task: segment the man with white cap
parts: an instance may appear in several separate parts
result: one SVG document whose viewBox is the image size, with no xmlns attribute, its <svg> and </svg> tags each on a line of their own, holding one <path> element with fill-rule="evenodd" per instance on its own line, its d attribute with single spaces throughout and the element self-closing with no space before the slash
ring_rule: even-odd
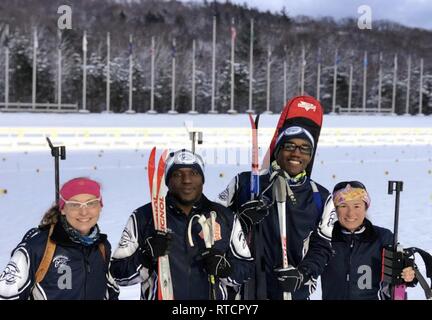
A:
<svg viewBox="0 0 432 320">
<path fill-rule="evenodd" d="M 219 196 L 217 201 L 233 210 L 239 217 L 248 239 L 252 239 L 249 247 L 254 248 L 253 255 L 256 261 L 255 280 L 244 294 L 246 299 L 285 299 L 284 291 L 290 293 L 292 299 L 308 299 L 311 293 L 315 290 L 317 277 L 321 274 L 332 253 L 330 244 L 333 221 L 335 217 L 334 207 L 329 191 L 309 178 L 306 173 L 306 169 L 313 157 L 315 145 L 313 135 L 304 127 L 292 124 L 280 129 L 273 155 L 270 169 L 261 171 L 259 178 L 260 189 L 258 195 L 254 200 L 250 200 L 250 190 L 251 172 L 243 172 L 237 175 Z M 279 176 L 285 179 L 287 192 L 284 201 L 284 210 L 277 205 L 274 189 Z M 280 209 L 285 213 L 286 229 L 286 242 L 281 241 L 281 234 L 279 224 Z M 282 252 L 282 242 L 286 249 L 286 256 L 289 265 L 284 267 Z M 254 228 L 258 223 L 260 228 Z"/>
<path fill-rule="evenodd" d="M 118 247 L 113 256 L 111 272 L 121 287 L 141 282 L 141 298 L 146 300 L 157 299 L 157 258 L 168 254 L 174 300 L 195 299 L 228 299 L 227 286 L 238 287 L 249 278 L 253 267 L 251 255 L 246 243 L 240 223 L 230 210 L 221 205 L 208 200 L 203 193 L 204 175 L 204 162 L 198 154 L 183 149 L 169 154 L 165 169 L 165 182 L 168 187 L 166 199 L 166 215 L 168 232 L 156 231 L 154 227 L 151 202 L 137 209 L 130 217 L 124 230 Z M 211 248 L 206 244 L 203 224 L 212 222 L 213 235 Z"/>
</svg>

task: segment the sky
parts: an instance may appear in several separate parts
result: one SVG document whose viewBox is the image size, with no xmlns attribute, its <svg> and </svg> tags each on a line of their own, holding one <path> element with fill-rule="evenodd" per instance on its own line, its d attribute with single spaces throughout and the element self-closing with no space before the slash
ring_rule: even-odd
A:
<svg viewBox="0 0 432 320">
<path fill-rule="evenodd" d="M 432 31 L 432 0 L 229 0 L 233 3 L 243 4 L 247 3 L 249 7 L 254 7 L 264 11 L 269 10 L 273 12 L 278 12 L 285 6 L 286 10 L 290 16 L 305 15 L 313 17 L 317 17 L 330 16 L 336 19 L 347 17 L 360 17 L 361 14 L 357 12 L 358 8 L 363 5 L 370 5 L 372 16 L 372 29 L 373 27 L 373 21 L 382 19 L 391 20 L 407 26 L 427 29 Z M 202 2 L 202 0 L 192 0 L 195 2 Z M 185 2 L 189 2 L 190 0 L 179 0 Z M 220 3 L 226 0 L 219 0 Z"/>
</svg>

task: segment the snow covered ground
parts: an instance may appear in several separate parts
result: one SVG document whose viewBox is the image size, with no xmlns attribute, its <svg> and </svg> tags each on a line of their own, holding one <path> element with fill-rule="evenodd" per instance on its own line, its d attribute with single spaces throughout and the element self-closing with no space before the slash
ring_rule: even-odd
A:
<svg viewBox="0 0 432 320">
<path fill-rule="evenodd" d="M 182 146 L 190 149 L 190 142 L 186 133 L 174 137 L 165 135 L 157 128 L 169 128 L 178 133 L 184 131 L 184 121 L 193 121 L 193 126 L 204 132 L 204 143 L 197 148 L 207 159 L 205 193 L 213 199 L 237 172 L 248 170 L 249 154 L 248 121 L 246 115 L 197 115 L 142 115 L 87 114 L 67 115 L 45 114 L 0 114 L 0 213 L 3 219 L 0 228 L 0 270 L 6 265 L 11 251 L 28 229 L 38 224 L 43 213 L 52 203 L 54 196 L 54 178 L 53 161 L 43 135 L 50 135 L 54 140 L 67 146 L 67 159 L 61 162 L 61 181 L 78 176 L 89 176 L 101 182 L 103 187 L 104 207 L 100 223 L 102 230 L 107 233 L 112 244 L 116 246 L 127 218 L 132 211 L 149 200 L 146 170 L 149 149 L 163 141 L 162 146 L 175 138 L 175 148 Z M 387 180 L 404 180 L 404 190 L 401 195 L 400 224 L 399 239 L 404 246 L 418 246 L 432 253 L 432 237 L 430 232 L 432 223 L 432 118 L 405 116 L 326 116 L 324 120 L 324 127 L 316 158 L 312 178 L 331 190 L 335 183 L 347 179 L 359 179 L 368 187 L 373 201 L 368 215 L 375 224 L 393 229 L 394 197 L 387 194 Z M 52 135 L 52 128 L 63 130 L 69 128 L 88 129 L 91 133 L 72 137 L 76 140 L 88 139 L 97 128 L 103 128 L 104 132 L 114 132 L 112 139 L 122 139 L 127 144 L 120 146 L 98 144 L 101 132 L 93 136 L 96 142 L 69 148 L 70 138 Z M 263 115 L 259 125 L 263 128 L 260 136 L 261 156 L 263 156 L 278 116 Z M 125 134 L 122 129 L 126 130 L 148 128 L 149 132 L 144 144 L 127 143 L 131 139 L 137 140 L 137 134 Z M 122 288 L 121 299 L 138 299 L 138 286 Z M 409 289 L 410 299 L 424 299 L 420 288 Z M 225 143 L 217 144 L 211 139 L 222 135 L 226 141 L 233 141 L 232 145 Z M 243 139 L 238 140 L 236 129 L 246 133 Z M 27 141 L 41 140 L 38 147 L 27 143 Z M 311 298 L 320 300 L 320 289 Z M 355 128 L 356 134 L 350 136 L 351 128 Z M 33 130 L 44 128 L 35 135 Z"/>
</svg>

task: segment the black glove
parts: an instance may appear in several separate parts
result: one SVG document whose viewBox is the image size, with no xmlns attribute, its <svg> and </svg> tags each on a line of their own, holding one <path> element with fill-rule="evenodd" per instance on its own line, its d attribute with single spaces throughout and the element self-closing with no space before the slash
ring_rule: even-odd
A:
<svg viewBox="0 0 432 320">
<path fill-rule="evenodd" d="M 251 229 L 252 225 L 260 223 L 268 214 L 269 212 L 268 210 L 271 205 L 270 205 L 260 198 L 259 200 L 252 200 L 245 203 L 239 208 L 239 218 L 242 225 L 247 234 Z"/>
<path fill-rule="evenodd" d="M 230 262 L 226 258 L 224 253 L 217 249 L 213 248 L 207 248 L 199 252 L 200 257 L 203 261 L 204 267 L 206 271 L 209 275 L 213 275 L 221 278 L 225 278 L 229 276 L 232 272 L 232 266 Z"/>
<path fill-rule="evenodd" d="M 303 284 L 305 281 L 304 274 L 297 269 L 292 266 L 288 266 L 287 268 L 277 269 L 275 271 L 277 277 L 279 281 L 279 284 L 283 291 L 292 293 L 299 289 Z"/>
<path fill-rule="evenodd" d="M 171 234 L 162 231 L 156 230 L 152 235 L 145 239 L 144 247 L 140 248 L 141 254 L 141 261 L 146 268 L 149 268 L 156 259 L 161 256 L 168 255 L 171 244 L 172 238 Z"/>
</svg>

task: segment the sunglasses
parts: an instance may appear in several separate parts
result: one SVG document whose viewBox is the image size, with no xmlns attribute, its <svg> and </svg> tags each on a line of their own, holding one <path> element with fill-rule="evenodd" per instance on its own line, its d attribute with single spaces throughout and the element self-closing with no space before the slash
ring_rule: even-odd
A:
<svg viewBox="0 0 432 320">
<path fill-rule="evenodd" d="M 282 145 L 282 149 L 286 151 L 293 152 L 295 152 L 297 148 L 298 150 L 299 148 L 300 153 L 307 155 L 311 155 L 312 153 L 313 148 L 311 146 L 307 145 L 296 145 L 295 143 L 289 142 L 287 142 Z"/>
<path fill-rule="evenodd" d="M 345 187 L 349 184 L 352 188 L 358 188 L 366 190 L 366 187 L 361 182 L 357 181 L 344 181 L 336 184 L 333 190 L 333 194 L 334 193 L 342 189 L 347 188 Z"/>
<path fill-rule="evenodd" d="M 92 199 L 88 201 L 84 202 L 72 201 L 65 200 L 61 197 L 65 204 L 65 206 L 72 211 L 77 211 L 83 208 L 90 209 L 95 209 L 100 207 L 100 202 L 101 198 Z"/>
</svg>

